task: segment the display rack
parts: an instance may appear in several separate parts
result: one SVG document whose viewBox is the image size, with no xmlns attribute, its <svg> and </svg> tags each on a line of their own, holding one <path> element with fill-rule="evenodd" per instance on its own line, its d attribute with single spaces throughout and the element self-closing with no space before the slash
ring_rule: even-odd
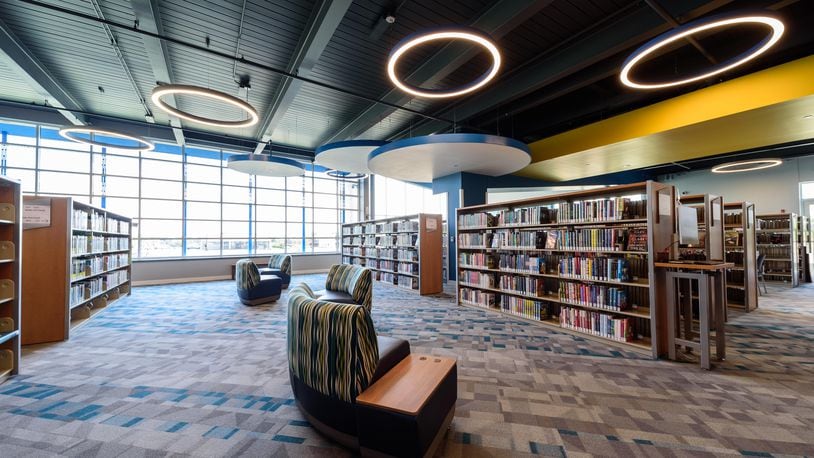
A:
<svg viewBox="0 0 814 458">
<path fill-rule="evenodd" d="M 675 207 L 674 186 L 649 181 L 640 183 L 572 193 L 462 208 L 457 210 L 458 244 L 457 301 L 460 305 L 483 308 L 499 313 L 520 317 L 535 323 L 647 354 L 655 358 L 666 351 L 665 271 L 654 269 L 655 255 L 666 260 L 672 250 Z"/>
<path fill-rule="evenodd" d="M 0 176 L 0 384 L 19 372 L 21 358 L 20 354 L 21 338 L 20 330 L 21 318 L 20 297 L 21 275 L 20 271 L 21 251 L 21 184 L 17 181 Z"/>
<path fill-rule="evenodd" d="M 799 271 L 798 222 L 797 215 L 792 213 L 782 213 L 778 214 L 771 214 L 757 215 L 758 222 L 757 237 L 757 249 L 758 257 L 762 252 L 766 255 L 764 263 L 764 277 L 766 281 L 794 287 L 799 286 Z"/>
<path fill-rule="evenodd" d="M 725 251 L 726 261 L 735 263 L 735 267 L 727 270 L 727 306 L 742 309 L 749 312 L 757 308 L 759 299 L 757 278 L 756 216 L 754 203 L 748 202 L 731 202 L 724 204 Z"/>
<path fill-rule="evenodd" d="M 679 197 L 680 204 L 695 207 L 697 211 L 699 239 L 701 243 L 696 246 L 679 247 L 680 253 L 680 259 L 698 261 L 723 261 L 725 253 L 724 246 L 724 206 L 722 197 L 709 194 L 700 194 L 698 195 L 688 195 Z"/>
<path fill-rule="evenodd" d="M 23 311 L 22 344 L 30 344 L 68 340 L 72 328 L 84 322 L 119 298 L 131 293 L 131 219 L 93 206 L 78 202 L 69 197 L 23 196 L 27 213 L 37 208 L 49 214 L 49 221 L 36 226 L 26 227 L 24 241 L 26 260 L 23 266 L 22 307 Z"/>
<path fill-rule="evenodd" d="M 422 295 L 439 293 L 443 291 L 442 246 L 442 218 L 440 214 L 420 214 L 342 224 L 342 263 L 362 265 L 372 270 L 374 279 L 380 282 L 418 292 Z"/>
</svg>

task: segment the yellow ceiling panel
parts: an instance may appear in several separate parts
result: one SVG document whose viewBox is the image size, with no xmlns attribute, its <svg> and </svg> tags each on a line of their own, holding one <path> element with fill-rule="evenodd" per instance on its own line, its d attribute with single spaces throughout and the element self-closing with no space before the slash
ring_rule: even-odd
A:
<svg viewBox="0 0 814 458">
<path fill-rule="evenodd" d="M 562 181 L 621 171 L 810 138 L 814 137 L 814 119 L 803 119 L 804 115 L 814 113 L 814 55 L 713 86 L 541 140 L 530 144 L 532 163 L 516 174 L 541 179 Z"/>
</svg>

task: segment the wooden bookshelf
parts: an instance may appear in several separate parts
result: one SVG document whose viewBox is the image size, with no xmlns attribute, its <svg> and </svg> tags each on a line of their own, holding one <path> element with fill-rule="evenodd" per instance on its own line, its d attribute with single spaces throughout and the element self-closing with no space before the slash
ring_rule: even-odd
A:
<svg viewBox="0 0 814 458">
<path fill-rule="evenodd" d="M 457 209 L 458 236 L 457 251 L 457 304 L 482 308 L 645 354 L 655 358 L 667 352 L 665 271 L 653 268 L 657 252 L 666 261 L 671 250 L 675 220 L 675 191 L 673 186 L 650 181 L 634 184 Z M 584 326 L 593 318 L 594 328 Z"/>
<path fill-rule="evenodd" d="M 799 286 L 799 272 L 798 219 L 795 213 L 757 214 L 758 223 L 756 233 L 757 254 L 766 253 L 766 259 L 764 265 L 764 278 L 769 282 L 794 287 Z"/>
<path fill-rule="evenodd" d="M 342 263 L 366 266 L 372 270 L 374 279 L 383 283 L 400 287 L 417 292 L 422 295 L 439 293 L 443 291 L 442 236 L 442 215 L 422 213 L 391 218 L 371 220 L 356 223 L 342 224 Z"/>
<path fill-rule="evenodd" d="M 725 251 L 726 261 L 735 263 L 735 267 L 727 270 L 727 306 L 742 309 L 749 312 L 757 308 L 759 299 L 757 277 L 756 214 L 755 205 L 750 202 L 730 202 L 724 204 Z"/>
<path fill-rule="evenodd" d="M 798 215 L 798 227 L 797 236 L 799 253 L 798 254 L 798 268 L 799 282 L 811 282 L 811 271 L 810 260 L 811 254 L 810 245 L 811 241 L 810 239 L 811 233 L 810 229 L 811 221 L 809 217 L 802 215 Z"/>
<path fill-rule="evenodd" d="M 18 181 L 0 177 L 0 384 L 19 373 L 21 359 L 20 354 L 21 339 L 20 330 L 21 319 L 20 298 L 21 275 L 20 271 L 21 251 L 21 226 L 22 222 L 21 211 L 22 207 L 21 186 Z"/>
<path fill-rule="evenodd" d="M 66 197 L 23 196 L 26 207 L 47 207 L 50 212 L 50 220 L 46 226 L 26 228 L 24 242 L 26 257 L 23 270 L 22 308 L 23 312 L 22 341 L 24 345 L 67 340 L 72 328 L 84 322 L 119 298 L 131 293 L 131 219 Z"/>
</svg>

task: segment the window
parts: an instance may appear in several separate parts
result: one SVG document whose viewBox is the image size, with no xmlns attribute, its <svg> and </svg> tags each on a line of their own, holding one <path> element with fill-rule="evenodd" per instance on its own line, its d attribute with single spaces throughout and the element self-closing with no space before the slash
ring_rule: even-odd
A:
<svg viewBox="0 0 814 458">
<path fill-rule="evenodd" d="M 800 183 L 801 213 L 806 216 L 810 218 L 814 215 L 814 181 L 810 182 L 804 182 Z"/>
<path fill-rule="evenodd" d="M 298 253 L 337 252 L 339 227 L 342 222 L 358 221 L 360 195 L 357 182 L 337 180 L 320 171 L 308 170 L 303 177 L 253 177 L 227 168 L 227 158 L 234 152 L 157 142 L 154 151 L 144 152 L 91 146 L 68 141 L 59 136 L 57 128 L 0 120 L 0 174 L 22 180 L 24 193 L 73 196 L 80 200 L 133 218 L 133 254 L 135 258 L 264 254 L 287 252 Z"/>
<path fill-rule="evenodd" d="M 446 219 L 446 193 L 434 195 L 430 188 L 400 181 L 380 176 L 374 175 L 375 198 L 373 203 L 375 218 L 385 218 L 420 213 L 427 213 L 440 214 Z"/>
</svg>

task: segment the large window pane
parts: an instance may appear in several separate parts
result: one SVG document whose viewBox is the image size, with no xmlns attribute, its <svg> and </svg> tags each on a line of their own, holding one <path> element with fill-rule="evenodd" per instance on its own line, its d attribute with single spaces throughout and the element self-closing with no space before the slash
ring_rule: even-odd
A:
<svg viewBox="0 0 814 458">
<path fill-rule="evenodd" d="M 285 201 L 286 195 L 284 191 L 280 190 L 258 189 L 256 192 L 257 196 L 257 204 L 274 205 L 285 205 Z"/>
<path fill-rule="evenodd" d="M 225 221 L 222 223 L 223 229 L 223 238 L 247 238 L 249 234 L 249 229 L 250 225 L 248 221 L 242 222 L 237 222 Z"/>
<path fill-rule="evenodd" d="M 286 208 L 281 206 L 270 206 L 257 205 L 255 208 L 255 217 L 257 221 L 285 221 L 286 215 Z"/>
<path fill-rule="evenodd" d="M 335 224 L 339 222 L 338 213 L 337 209 L 314 209 L 314 221 L 320 223 L 333 223 Z"/>
<path fill-rule="evenodd" d="M 319 193 L 324 193 L 335 194 L 337 190 L 337 180 L 315 179 L 314 182 L 314 192 Z"/>
<path fill-rule="evenodd" d="M 148 218 L 179 219 L 183 218 L 182 209 L 182 202 L 178 201 L 141 199 L 141 218 Z"/>
<path fill-rule="evenodd" d="M 223 202 L 248 203 L 252 203 L 251 196 L 251 192 L 250 188 L 246 187 L 223 186 Z"/>
<path fill-rule="evenodd" d="M 224 239 L 222 242 L 222 252 L 224 256 L 248 254 L 249 250 L 249 244 L 248 239 Z"/>
<path fill-rule="evenodd" d="M 193 182 L 201 182 L 211 184 L 220 184 L 220 177 L 221 169 L 218 167 L 213 167 L 191 164 L 187 164 L 187 171 L 186 180 Z"/>
<path fill-rule="evenodd" d="M 340 251 L 337 247 L 337 238 L 328 238 L 326 239 L 313 239 L 313 252 L 335 252 Z"/>
<path fill-rule="evenodd" d="M 6 122 L 0 122 L 0 141 L 4 140 L 9 144 L 35 145 L 37 133 L 34 125 L 10 123 Z"/>
<path fill-rule="evenodd" d="M 40 159 L 39 166 L 41 169 L 65 171 L 88 173 L 90 166 L 90 154 L 85 152 L 45 149 L 40 148 Z"/>
<path fill-rule="evenodd" d="M 255 176 L 257 188 L 276 189 L 285 189 L 286 184 L 285 177 L 277 177 Z"/>
<path fill-rule="evenodd" d="M 13 167 L 28 168 L 32 169 L 36 167 L 36 150 L 34 147 L 17 145 L 12 144 L 6 146 L 7 150 L 7 167 Z"/>
<path fill-rule="evenodd" d="M 286 239 L 286 253 L 298 253 L 307 252 L 303 248 L 304 239 L 301 238 L 297 239 Z"/>
<path fill-rule="evenodd" d="M 93 205 L 104 208 L 112 212 L 131 218 L 137 218 L 139 207 L 139 199 L 133 198 L 124 198 L 106 197 L 103 204 L 101 196 L 94 196 L 92 203 Z M 136 235 L 134 231 L 134 236 Z"/>
<path fill-rule="evenodd" d="M 156 220 L 144 219 L 142 218 L 140 225 L 140 238 L 181 238 L 182 228 L 182 222 L 179 220 Z"/>
<path fill-rule="evenodd" d="M 223 220 L 228 220 L 249 221 L 249 205 L 245 204 L 223 204 Z"/>
<path fill-rule="evenodd" d="M 142 159 L 141 164 L 141 176 L 144 178 L 151 178 L 182 181 L 182 164 L 178 163 L 162 161 Z"/>
<path fill-rule="evenodd" d="M 221 196 L 221 187 L 217 185 L 191 183 L 187 183 L 186 188 L 186 200 L 197 201 L 220 202 Z"/>
<path fill-rule="evenodd" d="M 336 208 L 337 206 L 338 200 L 336 195 L 320 194 L 314 194 L 314 207 L 323 208 Z"/>
<path fill-rule="evenodd" d="M 93 191 L 95 195 L 101 195 L 121 197 L 139 197 L 139 180 L 135 178 L 127 178 L 111 176 L 107 176 L 103 185 L 101 175 L 93 175 Z"/>
<path fill-rule="evenodd" d="M 84 195 L 86 200 L 90 193 L 90 175 L 84 174 L 53 172 L 39 172 L 39 192 L 53 194 L 78 195 Z"/>
<path fill-rule="evenodd" d="M 219 238 L 221 233 L 220 223 L 219 221 L 187 221 L 186 228 L 186 236 L 189 238 Z"/>
<path fill-rule="evenodd" d="M 257 239 L 255 246 L 255 252 L 259 254 L 277 253 L 281 253 L 285 251 L 285 239 L 280 238 L 278 239 Z"/>
<path fill-rule="evenodd" d="M 284 223 L 256 223 L 256 232 L 255 236 L 259 238 L 285 238 L 285 230 L 286 228 Z"/>
<path fill-rule="evenodd" d="M 251 176 L 245 173 L 235 171 L 231 169 L 224 167 L 222 176 L 223 184 L 228 185 L 245 186 L 249 186 Z"/>
<path fill-rule="evenodd" d="M 36 183 L 34 170 L 12 169 L 8 169 L 6 175 L 9 178 L 20 180 L 21 182 L 22 191 L 25 193 L 35 193 L 35 183 Z"/>
<path fill-rule="evenodd" d="M 206 220 L 221 220 L 221 205 L 218 203 L 187 202 L 187 219 Z"/>
<path fill-rule="evenodd" d="M 134 157 L 125 157 L 108 154 L 103 156 L 101 153 L 93 153 L 93 172 L 99 174 L 103 172 L 103 163 L 107 175 L 118 175 L 130 177 L 139 177 L 139 160 Z"/>
<path fill-rule="evenodd" d="M 335 224 L 313 224 L 314 232 L 313 237 L 322 238 L 337 238 L 338 226 Z"/>
<path fill-rule="evenodd" d="M 186 247 L 186 256 L 220 256 L 220 250 L 221 242 L 219 238 L 205 239 L 189 239 L 188 237 Z"/>
<path fill-rule="evenodd" d="M 181 239 L 169 239 L 147 240 L 143 239 L 139 242 L 141 257 L 144 258 L 180 257 L 182 253 L 182 243 Z"/>
<path fill-rule="evenodd" d="M 142 180 L 141 185 L 141 193 L 142 197 L 153 198 L 159 198 L 181 200 L 182 198 L 182 183 L 178 182 L 151 180 Z"/>
</svg>

